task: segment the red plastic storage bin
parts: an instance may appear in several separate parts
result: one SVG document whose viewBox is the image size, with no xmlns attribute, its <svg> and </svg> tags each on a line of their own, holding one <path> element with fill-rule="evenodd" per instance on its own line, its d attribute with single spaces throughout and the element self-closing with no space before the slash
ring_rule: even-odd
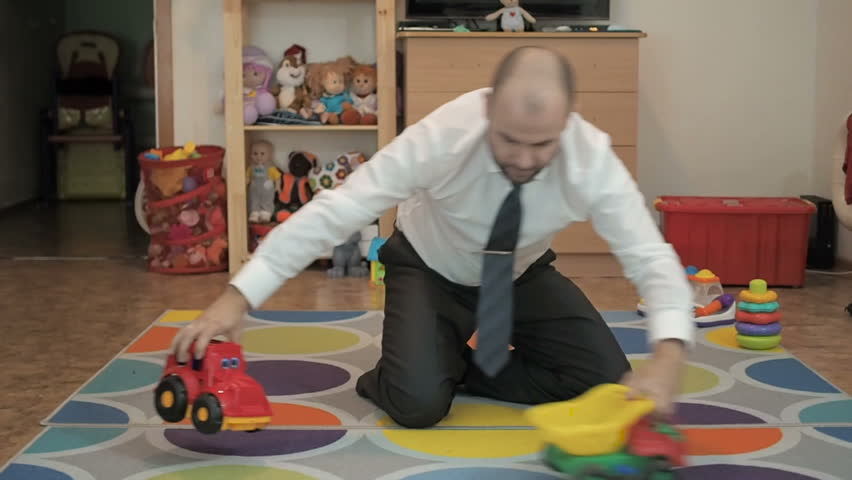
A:
<svg viewBox="0 0 852 480">
<path fill-rule="evenodd" d="M 195 148 L 198 156 L 180 160 L 156 160 L 145 157 L 145 151 L 138 156 L 146 199 L 144 210 L 150 236 L 148 252 L 148 269 L 153 272 L 176 274 L 204 273 L 224 271 L 228 269 L 227 201 L 225 181 L 221 174 L 225 149 L 217 146 L 202 145 Z M 164 157 L 181 147 L 160 148 Z"/>
<path fill-rule="evenodd" d="M 662 228 L 665 239 L 674 246 L 684 265 L 710 269 L 727 285 L 747 285 L 752 279 L 759 278 L 774 286 L 800 286 L 804 285 L 810 217 L 817 209 L 812 203 L 796 197 L 719 197 L 697 196 L 662 196 L 655 201 L 655 208 L 662 214 Z"/>
</svg>

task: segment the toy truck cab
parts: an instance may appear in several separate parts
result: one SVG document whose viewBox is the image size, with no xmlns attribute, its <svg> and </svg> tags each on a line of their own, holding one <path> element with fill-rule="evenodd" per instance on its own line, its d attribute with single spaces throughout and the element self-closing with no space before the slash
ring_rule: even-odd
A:
<svg viewBox="0 0 852 480">
<path fill-rule="evenodd" d="M 209 344 L 204 357 L 185 364 L 178 363 L 174 355 L 169 355 L 161 380 L 155 392 L 155 404 L 158 414 L 167 422 L 178 422 L 190 416 L 195 427 L 199 432 L 211 434 L 223 430 L 255 430 L 265 427 L 271 421 L 272 411 L 262 386 L 253 378 L 247 374 L 241 348 L 237 343 L 213 340 Z M 194 345 L 189 350 L 193 351 Z"/>
</svg>

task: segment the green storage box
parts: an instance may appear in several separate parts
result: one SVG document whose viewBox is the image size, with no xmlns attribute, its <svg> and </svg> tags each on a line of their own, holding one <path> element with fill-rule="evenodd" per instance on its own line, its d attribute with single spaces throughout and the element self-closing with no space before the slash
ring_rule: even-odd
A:
<svg viewBox="0 0 852 480">
<path fill-rule="evenodd" d="M 126 196 L 125 183 L 125 152 L 123 148 L 115 149 L 113 143 L 67 143 L 56 149 L 57 187 L 57 195 L 59 199 L 119 199 L 124 200 Z"/>
</svg>

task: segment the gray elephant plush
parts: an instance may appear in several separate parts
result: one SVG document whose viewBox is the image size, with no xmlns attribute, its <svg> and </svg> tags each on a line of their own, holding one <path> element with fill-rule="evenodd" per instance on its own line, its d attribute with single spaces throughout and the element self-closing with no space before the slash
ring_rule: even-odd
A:
<svg viewBox="0 0 852 480">
<path fill-rule="evenodd" d="M 357 231 L 349 237 L 345 243 L 344 243 L 333 248 L 332 259 L 333 266 L 327 272 L 331 278 L 341 278 L 345 276 L 356 277 L 365 277 L 369 275 L 369 269 L 362 262 L 359 244 L 361 237 L 360 231 Z"/>
</svg>

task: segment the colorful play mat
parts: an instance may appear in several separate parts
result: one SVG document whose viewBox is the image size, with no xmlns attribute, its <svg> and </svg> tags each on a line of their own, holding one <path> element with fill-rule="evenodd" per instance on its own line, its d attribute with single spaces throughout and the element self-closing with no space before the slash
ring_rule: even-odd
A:
<svg viewBox="0 0 852 480">
<path fill-rule="evenodd" d="M 354 392 L 356 379 L 375 364 L 380 352 L 382 311 L 253 311 L 242 339 L 248 372 L 263 385 L 274 410 L 271 426 L 254 433 L 225 431 L 215 435 L 201 435 L 187 422 L 166 425 L 155 412 L 153 396 L 171 339 L 178 329 L 201 312 L 170 309 L 43 421 L 44 430 L 0 471 L 0 479 L 75 480 L 309 479 L 440 480 L 495 478 L 537 480 L 565 478 L 542 463 L 543 445 L 522 414 L 524 406 L 459 395 L 446 419 L 433 429 L 411 430 L 396 426 L 386 415 Z M 781 347 L 760 352 L 739 348 L 734 325 L 700 329 L 698 343 L 690 358 L 676 420 L 686 435 L 689 466 L 678 471 L 681 479 L 771 480 L 852 479 L 852 399 Z M 649 357 L 644 319 L 635 312 L 602 312 L 634 367 Z"/>
</svg>

